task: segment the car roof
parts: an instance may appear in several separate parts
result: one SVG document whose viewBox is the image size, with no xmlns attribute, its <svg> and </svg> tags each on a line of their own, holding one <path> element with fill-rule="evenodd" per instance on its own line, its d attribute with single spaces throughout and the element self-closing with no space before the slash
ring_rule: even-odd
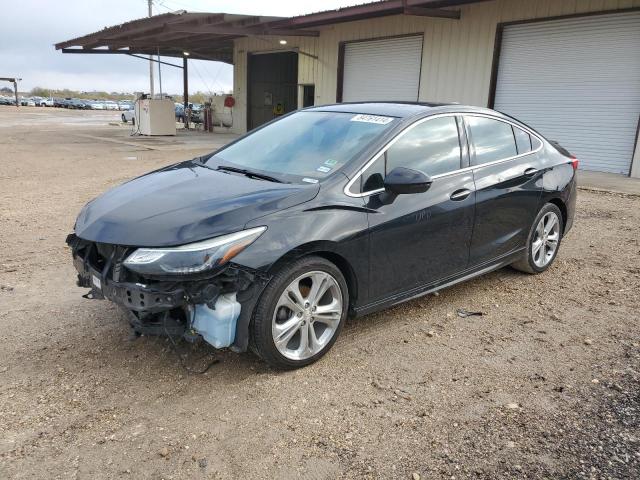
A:
<svg viewBox="0 0 640 480">
<path fill-rule="evenodd" d="M 425 116 L 430 114 L 450 112 L 470 113 L 474 112 L 481 113 L 487 113 L 498 116 L 504 116 L 499 112 L 481 107 L 452 103 L 418 102 L 377 101 L 375 102 L 349 102 L 345 103 L 324 105 L 306 108 L 305 111 L 334 112 L 387 116 L 401 118 L 405 118 Z"/>
<path fill-rule="evenodd" d="M 306 109 L 308 111 L 315 111 L 338 112 L 388 116 L 402 118 L 411 117 L 422 113 L 426 113 L 434 108 L 446 105 L 442 103 L 402 102 L 391 102 L 378 101 L 374 102 L 349 102 L 337 104 L 323 105 Z"/>
</svg>

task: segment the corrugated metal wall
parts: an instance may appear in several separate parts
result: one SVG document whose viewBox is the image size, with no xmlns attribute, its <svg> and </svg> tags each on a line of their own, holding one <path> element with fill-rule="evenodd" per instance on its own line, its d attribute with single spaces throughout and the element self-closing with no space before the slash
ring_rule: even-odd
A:
<svg viewBox="0 0 640 480">
<path fill-rule="evenodd" d="M 494 108 L 515 117 L 533 127 L 547 138 L 554 139 L 579 158 L 581 169 L 605 172 L 628 174 L 633 151 L 640 110 L 640 11 L 625 13 L 576 17 L 550 21 L 511 25 L 506 27 L 503 32 Z"/>
<path fill-rule="evenodd" d="M 408 16 L 393 16 L 320 27 L 321 35 L 316 38 L 287 38 L 288 44 L 283 48 L 275 38 L 246 38 L 237 41 L 234 53 L 234 92 L 237 102 L 234 111 L 234 129 L 243 133 L 246 123 L 246 52 L 273 51 L 296 47 L 307 53 L 318 56 L 318 60 L 299 54 L 299 83 L 315 83 L 316 104 L 333 103 L 336 99 L 338 53 L 340 41 L 375 38 L 413 33 L 424 33 L 422 76 L 420 88 L 420 101 L 451 101 L 486 106 L 488 101 L 496 28 L 498 23 L 525 19 L 549 17 L 569 14 L 640 7 L 640 0 L 497 0 L 461 6 L 462 16 L 461 20 L 454 20 Z"/>
<path fill-rule="evenodd" d="M 419 97 L 419 91 L 423 35 L 412 35 L 385 39 L 369 41 L 350 42 L 346 44 L 344 55 L 343 90 L 342 101 L 347 102 L 379 99 L 405 101 L 417 101 Z M 379 65 L 386 65 L 382 70 Z"/>
</svg>

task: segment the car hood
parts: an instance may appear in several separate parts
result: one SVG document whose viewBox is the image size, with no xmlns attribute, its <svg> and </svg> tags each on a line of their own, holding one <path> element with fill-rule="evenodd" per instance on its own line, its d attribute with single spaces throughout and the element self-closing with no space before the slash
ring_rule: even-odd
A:
<svg viewBox="0 0 640 480">
<path fill-rule="evenodd" d="M 297 185 L 271 182 L 213 170 L 192 161 L 179 164 L 144 175 L 112 189 L 86 205 L 76 220 L 75 232 L 78 237 L 91 241 L 129 246 L 161 247 L 181 245 L 241 230 L 251 220 L 313 199 L 319 191 L 319 184 Z"/>
</svg>

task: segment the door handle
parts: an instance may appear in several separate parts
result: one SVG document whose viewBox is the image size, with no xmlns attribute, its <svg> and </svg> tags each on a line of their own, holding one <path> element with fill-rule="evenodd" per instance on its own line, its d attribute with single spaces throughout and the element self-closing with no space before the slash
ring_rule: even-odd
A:
<svg viewBox="0 0 640 480">
<path fill-rule="evenodd" d="M 535 175 L 539 171 L 535 168 L 531 167 L 529 168 L 528 168 L 524 171 L 524 175 L 527 177 L 531 177 Z"/>
<path fill-rule="evenodd" d="M 472 192 L 468 189 L 460 189 L 455 191 L 451 194 L 450 199 L 454 201 L 461 201 L 469 197 L 469 196 Z"/>
</svg>

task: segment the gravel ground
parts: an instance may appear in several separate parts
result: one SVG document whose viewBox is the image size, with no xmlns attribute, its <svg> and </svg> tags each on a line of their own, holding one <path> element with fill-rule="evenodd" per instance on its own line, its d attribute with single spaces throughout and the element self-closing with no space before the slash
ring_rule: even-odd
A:
<svg viewBox="0 0 640 480">
<path fill-rule="evenodd" d="M 205 346 L 178 346 L 184 365 L 198 370 L 217 360 L 205 374 L 188 374 L 171 344 L 157 337 L 131 340 L 122 313 L 110 303 L 82 299 L 64 240 L 81 205 L 107 188 L 141 173 L 209 150 L 205 142 L 172 150 L 149 150 L 134 142 L 99 141 L 101 136 L 118 134 L 118 127 L 106 125 L 110 114 L 0 109 L 0 469 L 1 478 L 410 478 L 640 478 L 640 197 L 580 192 L 575 227 L 564 240 L 556 264 L 542 276 L 528 276 L 507 268 L 387 311 L 350 322 L 327 358 L 305 369 L 284 373 L 272 371 L 252 356 L 218 352 Z M 457 317 L 457 308 L 484 311 L 483 317 Z"/>
</svg>

